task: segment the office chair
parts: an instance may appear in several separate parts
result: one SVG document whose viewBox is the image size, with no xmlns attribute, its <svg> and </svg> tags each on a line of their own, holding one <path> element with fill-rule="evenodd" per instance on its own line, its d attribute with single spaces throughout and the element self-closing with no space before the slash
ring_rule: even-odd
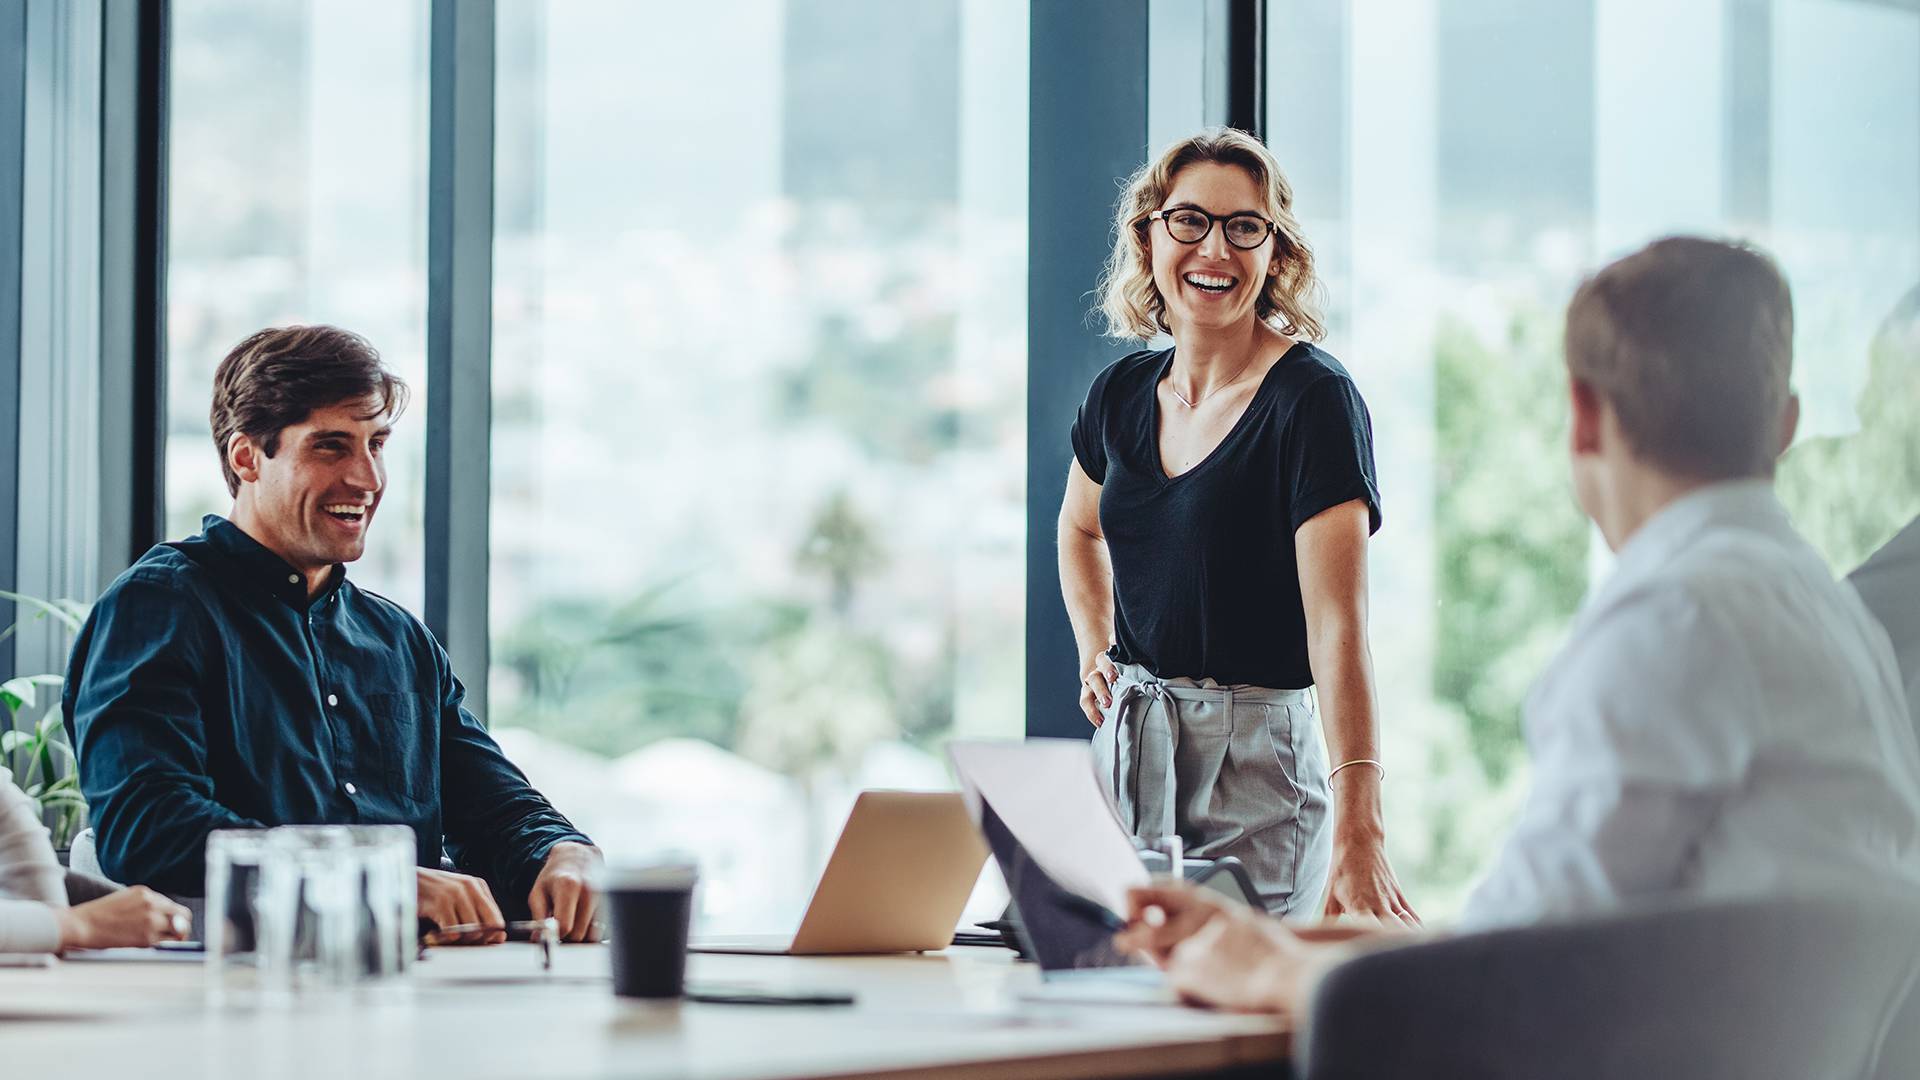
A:
<svg viewBox="0 0 1920 1080">
<path fill-rule="evenodd" d="M 1875 1080 L 1913 1080 L 1920 1075 L 1920 981 L 1909 990 L 1904 1004 L 1894 1021 L 1883 1045 Z"/>
<path fill-rule="evenodd" d="M 72 838 L 69 854 L 69 866 L 74 871 L 97 878 L 106 878 L 99 863 L 95 829 L 88 827 Z"/>
<path fill-rule="evenodd" d="M 1303 1080 L 1422 1077 L 1528 1078 L 1679 1077 L 1737 1080 L 1873 1077 L 1891 1025 L 1920 972 L 1920 899 L 1902 896 L 1791 898 L 1645 909 L 1612 916 L 1446 938 L 1361 955 L 1330 970 L 1314 992 L 1295 1046 L 1295 1070 Z"/>
</svg>

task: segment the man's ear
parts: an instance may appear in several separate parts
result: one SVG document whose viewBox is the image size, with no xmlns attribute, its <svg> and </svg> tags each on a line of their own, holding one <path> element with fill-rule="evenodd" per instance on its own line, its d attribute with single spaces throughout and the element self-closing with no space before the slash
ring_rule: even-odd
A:
<svg viewBox="0 0 1920 1080">
<path fill-rule="evenodd" d="M 1570 450 L 1574 456 L 1592 455 L 1600 451 L 1606 406 L 1604 398 L 1589 382 L 1569 376 L 1570 426 Z"/>
<path fill-rule="evenodd" d="M 1783 414 L 1779 445 L 1775 456 L 1783 455 L 1793 445 L 1800 416 L 1800 401 L 1797 394 L 1790 392 Z"/>
<path fill-rule="evenodd" d="M 259 478 L 261 457 L 260 448 L 244 433 L 236 432 L 230 438 L 226 449 L 228 463 L 235 474 L 243 483 L 257 482 Z"/>
</svg>

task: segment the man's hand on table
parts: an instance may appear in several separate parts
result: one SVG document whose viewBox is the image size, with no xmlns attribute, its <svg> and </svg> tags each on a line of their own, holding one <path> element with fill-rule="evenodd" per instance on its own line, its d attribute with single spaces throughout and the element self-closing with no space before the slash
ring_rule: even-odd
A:
<svg viewBox="0 0 1920 1080">
<path fill-rule="evenodd" d="M 506 940 L 505 920 L 486 883 L 479 878 L 433 869 L 417 868 L 417 913 L 420 918 L 440 927 L 470 925 L 500 928 L 482 932 L 449 936 L 436 935 L 433 944 L 442 945 L 474 944 L 493 944 Z"/>
<path fill-rule="evenodd" d="M 1165 970 L 1170 985 L 1187 1001 L 1245 1012 L 1291 1013 L 1298 1006 L 1308 978 L 1308 961 L 1319 947 L 1302 940 L 1279 921 L 1259 911 L 1187 883 L 1168 883 L 1129 890 L 1129 925 L 1115 939 L 1116 949 L 1144 954 Z"/>
<path fill-rule="evenodd" d="M 584 942 L 601 940 L 597 927 L 599 907 L 592 880 L 602 864 L 602 856 L 597 848 L 575 842 L 560 842 L 551 849 L 529 895 L 529 910 L 535 920 L 553 917 L 557 921 L 562 941 Z"/>
</svg>

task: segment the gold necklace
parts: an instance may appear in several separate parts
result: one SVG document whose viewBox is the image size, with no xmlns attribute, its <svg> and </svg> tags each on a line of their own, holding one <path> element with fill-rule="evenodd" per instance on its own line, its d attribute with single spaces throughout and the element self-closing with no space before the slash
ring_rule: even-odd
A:
<svg viewBox="0 0 1920 1080">
<path fill-rule="evenodd" d="M 1168 388 L 1182 404 L 1190 410 L 1195 408 L 1219 391 L 1238 382 L 1250 368 L 1253 361 L 1249 358 L 1234 378 L 1218 385 L 1192 400 L 1187 399 L 1172 382 L 1170 376 L 1167 381 Z"/>
</svg>

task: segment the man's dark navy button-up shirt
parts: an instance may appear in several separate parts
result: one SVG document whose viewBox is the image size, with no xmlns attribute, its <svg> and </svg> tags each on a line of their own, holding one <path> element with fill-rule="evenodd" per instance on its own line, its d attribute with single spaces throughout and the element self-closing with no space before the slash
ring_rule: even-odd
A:
<svg viewBox="0 0 1920 1080">
<path fill-rule="evenodd" d="M 504 910 L 521 910 L 550 847 L 561 841 L 589 842 L 530 785 L 463 705 L 464 690 L 444 651 L 420 621 L 383 597 L 357 589 L 337 567 L 327 587 L 310 599 L 304 577 L 227 520 L 208 515 L 199 536 L 153 548 L 113 583 L 96 603 L 74 646 L 63 704 L 106 875 L 188 897 L 204 893 L 204 844 L 210 830 L 296 823 L 407 824 L 416 832 L 419 865 L 438 868 L 444 846 L 461 870 L 489 880 Z"/>
</svg>

